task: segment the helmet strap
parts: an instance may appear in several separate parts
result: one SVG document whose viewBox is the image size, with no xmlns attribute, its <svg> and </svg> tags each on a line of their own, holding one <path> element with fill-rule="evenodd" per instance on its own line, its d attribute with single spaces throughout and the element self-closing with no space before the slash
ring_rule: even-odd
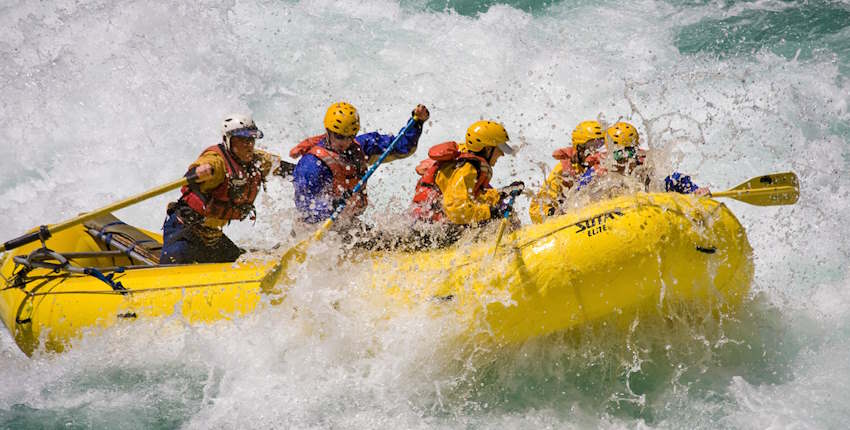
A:
<svg viewBox="0 0 850 430">
<path fill-rule="evenodd" d="M 231 136 L 224 136 L 225 147 L 228 153 L 232 159 L 238 161 L 236 162 L 241 162 L 241 161 L 232 150 L 231 140 Z"/>
</svg>

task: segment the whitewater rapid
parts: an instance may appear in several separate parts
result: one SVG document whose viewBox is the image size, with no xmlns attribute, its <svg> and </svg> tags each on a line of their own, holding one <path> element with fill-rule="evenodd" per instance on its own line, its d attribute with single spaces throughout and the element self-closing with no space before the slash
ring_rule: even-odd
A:
<svg viewBox="0 0 850 430">
<path fill-rule="evenodd" d="M 286 306 L 207 326 L 187 326 L 177 318 L 120 326 L 88 336 L 68 354 L 23 356 L 5 330 L 0 335 L 0 428 L 58 427 L 253 428 L 533 428 L 642 427 L 760 428 L 765 427 L 838 428 L 850 420 L 850 194 L 850 124 L 848 80 L 850 41 L 846 3 L 750 2 L 539 2 L 463 2 L 453 9 L 440 2 L 370 0 L 279 2 L 251 0 L 192 3 L 89 0 L 0 4 L 0 81 L 3 91 L 0 100 L 0 241 L 12 238 L 39 224 L 54 223 L 180 177 L 202 149 L 218 140 L 221 119 L 230 112 L 251 112 L 265 135 L 259 146 L 283 155 L 301 139 L 321 132 L 321 119 L 328 104 L 345 99 L 359 108 L 363 131 L 397 132 L 418 102 L 432 111 L 415 157 L 382 166 L 370 181 L 370 220 L 405 211 L 416 181 L 415 166 L 430 145 L 461 138 L 468 124 L 481 118 L 503 121 L 519 155 L 500 159 L 492 183 L 541 183 L 553 149 L 567 144 L 571 130 L 581 119 L 630 120 L 664 168 L 690 173 L 699 184 L 722 190 L 762 173 L 792 170 L 801 178 L 801 200 L 794 206 L 758 207 L 727 201 L 749 233 L 757 272 L 747 309 L 723 327 L 680 325 L 668 337 L 638 334 L 629 339 L 546 339 L 504 352 L 449 347 L 440 339 L 453 328 L 422 313 L 389 316 L 363 302 L 355 264 L 322 271 L 302 270 Z M 292 184 L 275 177 L 258 200 L 258 220 L 228 227 L 227 233 L 240 245 L 262 249 L 291 242 Z M 158 232 L 174 192 L 118 212 L 129 223 Z M 336 251 L 325 247 L 322 255 L 332 262 Z"/>
</svg>

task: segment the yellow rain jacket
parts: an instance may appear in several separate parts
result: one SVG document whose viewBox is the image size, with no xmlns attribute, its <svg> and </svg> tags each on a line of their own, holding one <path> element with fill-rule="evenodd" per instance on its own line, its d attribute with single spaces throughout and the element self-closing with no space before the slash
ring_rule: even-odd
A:
<svg viewBox="0 0 850 430">
<path fill-rule="evenodd" d="M 563 168 L 562 163 L 558 162 L 548 176 L 540 191 L 531 199 L 529 212 L 532 222 L 536 224 L 542 222 L 545 218 L 554 214 L 559 204 L 558 200 L 561 198 L 565 188 L 569 189 L 562 176 Z"/>
<path fill-rule="evenodd" d="M 559 161 L 551 171 L 541 189 L 531 201 L 529 211 L 530 217 L 533 223 L 541 223 L 547 217 L 556 214 L 563 201 L 563 196 L 565 192 L 572 188 L 579 177 L 584 174 L 588 168 L 576 162 L 571 163 L 572 171 L 564 171 L 564 161 Z M 596 166 L 598 159 L 592 161 Z"/>
<path fill-rule="evenodd" d="M 442 193 L 443 201 L 443 209 L 449 222 L 456 224 L 473 224 L 491 219 L 490 207 L 497 205 L 500 198 L 499 191 L 491 188 L 483 191 L 477 197 L 472 194 L 478 179 L 478 170 L 470 163 L 463 163 L 459 166 L 455 163 L 447 163 L 447 165 L 440 168 L 434 181 Z"/>
</svg>

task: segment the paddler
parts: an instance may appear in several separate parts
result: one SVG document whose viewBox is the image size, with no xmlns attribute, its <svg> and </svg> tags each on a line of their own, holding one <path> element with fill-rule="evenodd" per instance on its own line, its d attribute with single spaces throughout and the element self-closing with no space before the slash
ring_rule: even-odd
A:
<svg viewBox="0 0 850 430">
<path fill-rule="evenodd" d="M 629 175 L 635 172 L 639 167 L 645 165 L 646 157 L 646 150 L 639 148 L 639 134 L 634 126 L 630 123 L 621 121 L 616 123 L 606 130 L 606 145 L 608 157 L 612 164 L 614 171 L 625 175 Z"/>
<path fill-rule="evenodd" d="M 618 122 L 606 130 L 607 159 L 609 159 L 614 171 L 626 175 L 638 173 L 639 169 L 646 165 L 647 152 L 639 147 L 639 135 L 635 127 L 627 122 Z M 677 172 L 673 172 L 665 178 L 665 191 L 683 194 L 693 194 L 697 196 L 710 195 L 710 189 L 706 187 L 700 187 L 691 181 L 690 176 Z M 649 186 L 650 178 L 647 172 L 642 172 L 647 176 L 643 179 L 647 187 Z"/>
<path fill-rule="evenodd" d="M 324 119 L 324 133 L 304 140 L 289 152 L 292 158 L 299 159 L 294 171 L 295 206 L 303 223 L 315 224 L 328 219 L 342 199 L 347 197 L 345 209 L 333 227 L 338 230 L 362 225 L 358 217 L 367 209 L 368 199 L 365 189 L 355 195 L 347 196 L 364 175 L 369 167 L 393 142 L 395 135 L 372 132 L 358 135 L 360 128 L 360 120 L 357 108 L 346 102 L 333 103 L 327 110 Z M 407 158 L 415 152 L 424 124 L 429 118 L 429 112 L 426 106 L 419 104 L 412 111 L 414 124 L 406 129 L 384 162 Z"/>
<path fill-rule="evenodd" d="M 529 213 L 533 223 L 540 223 L 545 217 L 554 215 L 564 202 L 564 196 L 567 191 L 576 186 L 581 186 L 590 182 L 594 173 L 599 173 L 603 154 L 599 151 L 605 147 L 605 135 L 602 125 L 597 120 L 587 120 L 579 123 L 572 132 L 571 139 L 571 146 L 555 150 L 552 155 L 558 162 L 548 176 L 542 188 L 531 201 Z"/>
<path fill-rule="evenodd" d="M 163 245 L 160 263 L 167 264 L 205 263 L 235 261 L 244 251 L 237 246 L 223 233 L 222 228 L 233 220 L 255 219 L 254 201 L 265 178 L 273 168 L 275 173 L 283 175 L 286 169 L 279 157 L 255 148 L 255 140 L 264 137 L 250 115 L 232 114 L 224 119 L 222 127 L 222 142 L 205 149 L 196 161 L 190 164 L 187 177 L 197 177 L 181 189 L 182 195 L 177 201 L 168 205 L 167 216 L 163 226 Z"/>
<path fill-rule="evenodd" d="M 572 147 L 557 149 L 552 156 L 559 161 L 548 176 L 542 189 L 531 202 L 530 215 L 533 223 L 540 223 L 547 217 L 559 213 L 563 204 L 566 192 L 574 187 L 578 189 L 588 184 L 595 178 L 606 174 L 609 168 L 618 173 L 626 175 L 635 174 L 645 166 L 646 151 L 639 148 L 639 134 L 632 124 L 625 122 L 617 122 L 603 133 L 602 125 L 597 121 L 582 121 L 572 133 Z M 665 178 L 665 191 L 686 194 L 693 193 L 698 196 L 710 195 L 709 187 L 702 188 L 693 183 L 690 177 L 676 171 Z M 644 171 L 645 178 L 642 182 L 648 187 L 650 179 L 648 173 Z"/>
<path fill-rule="evenodd" d="M 440 229 L 448 232 L 439 244 L 425 237 L 424 246 L 442 246 L 455 240 L 464 227 L 477 226 L 502 217 L 506 208 L 507 198 L 511 193 L 518 194 L 525 186 L 518 180 L 502 191 L 491 187 L 492 170 L 499 158 L 506 154 L 511 155 L 515 150 L 508 144 L 509 138 L 505 127 L 498 122 L 485 120 L 475 122 L 469 126 L 464 140 L 460 142 L 449 141 L 433 146 L 428 153 L 429 157 L 418 165 L 416 171 L 421 177 L 417 183 L 411 209 L 412 217 L 419 222 L 420 231 L 424 231 L 422 224 L 436 224 Z"/>
</svg>

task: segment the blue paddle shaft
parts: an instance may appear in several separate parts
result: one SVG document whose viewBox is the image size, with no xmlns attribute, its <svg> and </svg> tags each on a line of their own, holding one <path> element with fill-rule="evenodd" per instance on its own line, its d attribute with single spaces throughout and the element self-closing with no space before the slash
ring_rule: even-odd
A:
<svg viewBox="0 0 850 430">
<path fill-rule="evenodd" d="M 515 194 L 511 193 L 509 199 L 507 203 L 506 208 L 503 214 L 503 219 L 508 219 L 512 211 L 512 207 L 514 203 L 516 196 Z"/>
<path fill-rule="evenodd" d="M 358 193 L 363 187 L 369 178 L 379 166 L 392 151 L 396 144 L 407 131 L 415 122 L 415 118 L 411 118 L 406 125 L 376 161 L 368 170 L 352 190 L 349 196 Z M 342 211 L 343 211 L 347 204 L 347 198 L 345 198 L 335 209 L 330 218 L 334 222 Z M 356 141 L 354 144 L 358 144 Z"/>
</svg>

